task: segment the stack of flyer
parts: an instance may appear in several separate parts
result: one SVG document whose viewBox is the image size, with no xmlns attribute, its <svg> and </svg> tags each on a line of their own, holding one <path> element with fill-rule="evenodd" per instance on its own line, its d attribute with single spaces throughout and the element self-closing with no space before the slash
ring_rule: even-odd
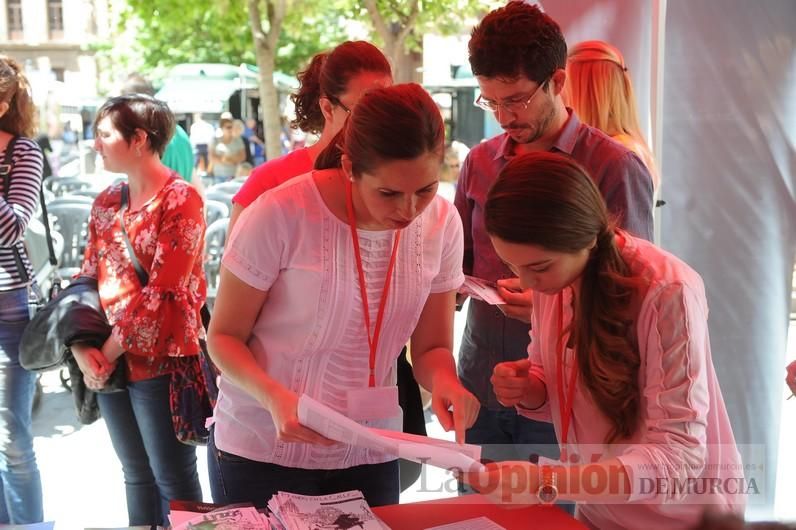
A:
<svg viewBox="0 0 796 530">
<path fill-rule="evenodd" d="M 307 496 L 283 492 L 279 492 L 268 501 L 269 514 L 268 519 L 273 529 L 278 530 L 350 529 L 373 530 L 390 530 L 387 526 L 373 513 L 360 491 L 354 490 L 345 492 L 321 496 Z"/>
<path fill-rule="evenodd" d="M 256 530 L 269 530 L 270 526 L 266 515 L 257 511 L 252 505 L 232 505 L 220 507 L 202 503 L 190 503 L 194 506 L 175 509 L 173 502 L 169 515 L 172 530 L 211 530 L 215 529 Z M 210 511 L 206 511 L 207 508 L 215 508 Z"/>
</svg>

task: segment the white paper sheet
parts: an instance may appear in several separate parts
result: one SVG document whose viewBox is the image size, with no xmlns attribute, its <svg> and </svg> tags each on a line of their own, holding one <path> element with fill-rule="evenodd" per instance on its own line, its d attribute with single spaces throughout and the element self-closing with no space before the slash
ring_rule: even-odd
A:
<svg viewBox="0 0 796 530">
<path fill-rule="evenodd" d="M 442 440 L 391 432 L 386 436 L 384 431 L 363 426 L 306 395 L 302 395 L 299 400 L 298 409 L 299 420 L 302 424 L 331 439 L 344 443 L 377 450 L 395 456 L 449 470 L 480 471 L 485 467 L 478 461 L 481 447 L 455 444 Z"/>
<path fill-rule="evenodd" d="M 506 530 L 506 529 L 484 516 L 480 517 L 443 525 L 428 528 L 425 530 Z"/>
<path fill-rule="evenodd" d="M 465 281 L 459 289 L 458 293 L 466 294 L 471 297 L 485 302 L 491 305 L 500 305 L 506 303 L 499 294 L 495 284 L 492 282 L 476 277 L 465 275 Z"/>
</svg>

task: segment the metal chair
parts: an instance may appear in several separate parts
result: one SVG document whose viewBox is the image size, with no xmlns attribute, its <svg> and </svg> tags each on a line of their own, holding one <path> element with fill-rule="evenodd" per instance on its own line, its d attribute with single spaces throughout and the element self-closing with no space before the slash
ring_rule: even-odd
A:
<svg viewBox="0 0 796 530">
<path fill-rule="evenodd" d="M 94 183 L 81 177 L 59 177 L 57 178 L 48 179 L 45 184 L 50 187 L 50 190 L 58 197 L 63 195 L 81 190 L 85 190 L 90 189 Z"/>
<path fill-rule="evenodd" d="M 69 278 L 79 271 L 82 264 L 83 256 L 88 238 L 88 223 L 92 207 L 90 203 L 76 202 L 70 199 L 57 199 L 48 206 L 48 216 L 50 220 L 52 230 L 57 232 L 63 237 L 63 248 L 59 260 L 59 273 L 62 278 Z"/>
<path fill-rule="evenodd" d="M 217 293 L 220 269 L 227 233 L 229 222 L 229 218 L 223 218 L 215 221 L 207 227 L 205 235 L 205 257 L 204 266 L 207 282 L 207 294 L 208 306 L 210 309 Z"/>
<path fill-rule="evenodd" d="M 230 213 L 232 210 L 232 201 L 234 194 L 226 193 L 222 191 L 214 190 L 206 190 L 205 194 L 205 198 L 206 202 L 212 201 L 216 201 L 221 203 L 225 205 Z"/>
<path fill-rule="evenodd" d="M 230 211 L 226 203 L 215 200 L 209 199 L 205 201 L 205 214 L 207 227 L 211 225 L 216 221 L 220 219 L 228 218 L 230 214 Z"/>
<path fill-rule="evenodd" d="M 101 190 L 91 189 L 81 189 L 70 192 L 69 196 L 79 196 L 91 198 L 92 200 L 96 198 L 99 194 Z"/>
<path fill-rule="evenodd" d="M 49 263 L 49 253 L 47 243 L 47 237 L 44 224 L 36 218 L 31 218 L 28 224 L 25 234 L 25 244 L 28 256 L 34 271 L 36 282 L 44 294 L 49 291 L 54 266 Z M 53 246 L 56 258 L 63 253 L 64 243 L 63 238 L 60 233 L 51 230 L 51 235 L 53 242 Z"/>
<path fill-rule="evenodd" d="M 218 192 L 227 194 L 231 195 L 235 195 L 239 191 L 242 186 L 244 182 L 242 181 L 233 180 L 231 181 L 215 184 L 208 187 L 206 191 L 209 192 Z"/>
<path fill-rule="evenodd" d="M 94 199 L 86 195 L 80 194 L 74 193 L 69 193 L 59 197 L 57 197 L 52 200 L 48 202 L 48 213 L 49 211 L 49 205 L 52 204 L 79 203 L 93 205 Z"/>
</svg>

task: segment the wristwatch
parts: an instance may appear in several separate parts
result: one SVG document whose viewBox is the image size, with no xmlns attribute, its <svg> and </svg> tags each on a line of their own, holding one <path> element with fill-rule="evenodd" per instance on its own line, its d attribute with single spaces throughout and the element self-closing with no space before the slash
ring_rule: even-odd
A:
<svg viewBox="0 0 796 530">
<path fill-rule="evenodd" d="M 557 477 L 552 466 L 544 465 L 540 467 L 540 479 L 539 488 L 537 492 L 537 496 L 540 503 L 549 505 L 554 503 L 558 496 Z"/>
</svg>

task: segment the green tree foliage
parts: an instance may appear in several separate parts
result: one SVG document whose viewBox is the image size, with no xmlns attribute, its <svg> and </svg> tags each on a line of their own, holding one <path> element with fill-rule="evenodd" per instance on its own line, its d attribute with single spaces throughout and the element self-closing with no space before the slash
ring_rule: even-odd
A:
<svg viewBox="0 0 796 530">
<path fill-rule="evenodd" d="M 137 29 L 134 47 L 146 71 L 159 70 L 179 63 L 192 62 L 216 62 L 230 64 L 257 64 L 246 0 L 127 0 L 128 8 L 122 18 L 122 25 L 136 24 Z M 275 69 L 292 75 L 301 69 L 312 55 L 346 39 L 345 11 L 338 5 L 320 0 L 301 0 L 291 2 L 284 19 L 278 41 Z"/>
<path fill-rule="evenodd" d="M 150 69 L 187 62 L 215 62 L 231 64 L 254 63 L 255 57 L 247 10 L 244 0 L 127 0 L 128 9 L 122 19 L 122 24 L 136 24 L 138 28 L 135 45 L 142 58 L 145 68 Z"/>
<path fill-rule="evenodd" d="M 424 34 L 433 33 L 444 35 L 455 34 L 467 29 L 471 22 L 479 18 L 489 10 L 504 2 L 479 0 L 363 0 L 359 2 L 353 2 L 355 10 L 359 9 L 360 15 L 370 19 L 379 43 L 393 63 L 395 79 L 403 82 L 417 80 L 416 70 L 422 58 L 422 39 Z"/>
</svg>

